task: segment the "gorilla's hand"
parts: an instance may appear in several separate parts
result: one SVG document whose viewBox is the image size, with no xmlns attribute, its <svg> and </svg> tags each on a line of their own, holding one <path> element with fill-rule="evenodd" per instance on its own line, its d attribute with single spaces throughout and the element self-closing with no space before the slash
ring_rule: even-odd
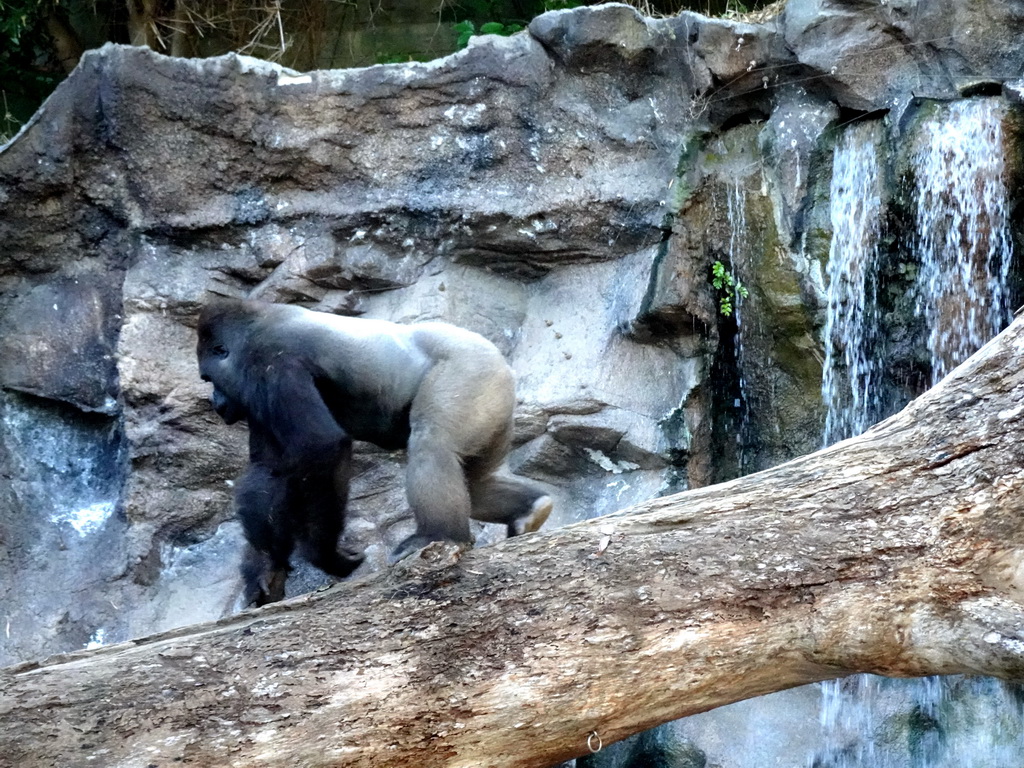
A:
<svg viewBox="0 0 1024 768">
<path fill-rule="evenodd" d="M 314 555 L 310 559 L 316 566 L 328 574 L 337 578 L 343 578 L 349 575 L 364 562 L 364 554 L 341 544 L 333 553 L 329 552 L 318 556 Z"/>
</svg>

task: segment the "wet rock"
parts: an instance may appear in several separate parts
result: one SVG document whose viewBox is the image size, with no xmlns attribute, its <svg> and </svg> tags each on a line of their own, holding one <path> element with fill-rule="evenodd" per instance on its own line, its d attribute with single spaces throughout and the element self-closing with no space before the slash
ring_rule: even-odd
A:
<svg viewBox="0 0 1024 768">
<path fill-rule="evenodd" d="M 84 411 L 115 414 L 118 409 L 117 397 L 119 393 L 114 353 L 120 318 L 120 284 L 108 275 L 85 274 L 77 276 L 62 276 L 49 282 L 35 285 L 20 295 L 0 318 L 0 387 L 68 403 Z"/>
</svg>

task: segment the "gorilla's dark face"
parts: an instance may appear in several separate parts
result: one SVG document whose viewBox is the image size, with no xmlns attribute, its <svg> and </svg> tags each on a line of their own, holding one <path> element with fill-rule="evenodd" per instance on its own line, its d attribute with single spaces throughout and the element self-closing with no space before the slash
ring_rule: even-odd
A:
<svg viewBox="0 0 1024 768">
<path fill-rule="evenodd" d="M 201 379 L 214 385 L 211 395 L 211 402 L 217 414 L 229 425 L 247 418 L 247 412 L 241 402 L 241 382 L 238 359 L 244 346 L 236 330 L 237 322 L 230 322 L 215 304 L 205 309 L 199 320 L 197 354 Z"/>
<path fill-rule="evenodd" d="M 245 409 L 222 393 L 215 385 L 210 398 L 213 408 L 226 424 L 231 425 L 247 417 Z"/>
<path fill-rule="evenodd" d="M 222 347 L 217 346 L 206 356 L 201 350 L 199 353 L 200 367 L 200 374 L 203 381 L 213 383 L 213 389 L 210 396 L 211 404 L 216 412 L 226 424 L 233 424 L 243 419 L 247 416 L 244 408 L 220 389 L 217 382 L 224 379 L 223 375 L 215 378 L 215 373 L 226 371 L 228 354 Z"/>
</svg>

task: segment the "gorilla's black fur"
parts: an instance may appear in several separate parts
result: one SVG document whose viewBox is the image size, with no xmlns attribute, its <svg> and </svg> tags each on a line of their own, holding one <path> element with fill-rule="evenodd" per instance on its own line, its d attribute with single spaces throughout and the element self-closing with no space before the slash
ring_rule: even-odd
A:
<svg viewBox="0 0 1024 768">
<path fill-rule="evenodd" d="M 250 430 L 250 467 L 237 485 L 236 503 L 249 545 L 243 568 L 248 600 L 260 605 L 283 597 L 290 556 L 298 540 L 307 559 L 326 572 L 342 578 L 360 565 L 363 555 L 338 551 L 337 540 L 343 528 L 353 438 L 389 449 L 408 448 L 406 492 L 418 529 L 392 553 L 396 560 L 434 540 L 472 541 L 468 518 L 506 525 L 509 536 L 536 530 L 546 519 L 552 507 L 550 498 L 528 482 L 495 476 L 510 447 L 514 395 L 512 373 L 497 349 L 481 336 L 445 323 L 396 324 L 385 321 L 329 315 L 297 307 L 221 298 L 203 308 L 199 319 L 197 352 L 201 377 L 213 384 L 212 405 L 227 424 L 246 419 Z"/>
</svg>

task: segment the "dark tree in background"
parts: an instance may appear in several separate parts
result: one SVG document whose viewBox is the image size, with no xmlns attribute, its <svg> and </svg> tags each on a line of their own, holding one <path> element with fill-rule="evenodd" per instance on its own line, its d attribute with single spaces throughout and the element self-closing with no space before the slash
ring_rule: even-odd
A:
<svg viewBox="0 0 1024 768">
<path fill-rule="evenodd" d="M 0 0 L 0 143 L 13 135 L 66 74 L 75 67 L 83 51 L 110 42 L 145 45 L 168 55 L 191 57 L 215 56 L 233 51 L 279 62 L 297 70 L 350 67 L 413 60 L 427 60 L 453 52 L 475 33 L 511 34 L 521 29 L 534 17 L 546 11 L 596 4 L 599 0 L 77 0 Z M 685 9 L 715 15 L 746 13 L 767 5 L 766 0 L 629 0 L 647 15 L 672 15 Z"/>
</svg>

